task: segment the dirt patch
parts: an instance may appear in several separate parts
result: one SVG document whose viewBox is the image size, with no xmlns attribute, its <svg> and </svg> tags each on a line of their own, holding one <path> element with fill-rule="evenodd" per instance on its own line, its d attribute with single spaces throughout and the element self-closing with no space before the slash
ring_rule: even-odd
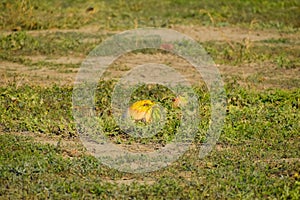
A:
<svg viewBox="0 0 300 200">
<path fill-rule="evenodd" d="M 144 178 L 143 180 L 139 180 L 135 178 L 127 178 L 129 179 L 124 178 L 120 180 L 113 180 L 108 178 L 106 179 L 101 179 L 105 182 L 107 182 L 113 184 L 126 185 L 130 185 L 134 183 L 136 183 L 140 185 L 146 185 L 148 186 L 154 184 L 156 182 L 155 179 L 149 178 Z"/>
<path fill-rule="evenodd" d="M 79 137 L 67 138 L 63 138 L 60 136 L 53 135 L 43 134 L 28 132 L 9 132 L 10 135 L 14 135 L 19 136 L 28 137 L 32 138 L 34 142 L 42 144 L 48 144 L 53 146 L 58 149 L 58 153 L 61 153 L 64 158 L 67 158 L 80 157 L 84 155 L 90 155 L 90 154 L 85 148 L 81 142 Z M 7 134 L 9 133 L 1 132 L 0 130 L 0 134 Z"/>
<path fill-rule="evenodd" d="M 200 26 L 188 25 L 190 26 L 182 25 L 175 25 L 170 28 L 179 32 L 187 35 L 196 40 L 201 42 L 210 41 L 241 41 L 246 38 L 250 39 L 252 41 L 256 41 L 269 39 L 288 38 L 299 40 L 300 36 L 296 32 L 295 34 L 280 32 L 275 29 L 271 30 L 254 30 L 250 28 L 230 27 L 218 27 Z M 27 33 L 33 36 L 38 36 L 48 34 L 58 33 L 59 32 L 64 33 L 68 33 L 75 32 L 80 33 L 99 34 L 104 35 L 117 34 L 123 31 L 108 31 L 104 29 L 99 26 L 94 25 L 92 26 L 88 26 L 82 27 L 78 29 L 55 29 L 43 30 L 27 31 Z M 13 32 L 10 31 L 1 31 L 1 35 L 7 35 Z"/>
<path fill-rule="evenodd" d="M 40 61 L 52 63 L 59 64 L 81 64 L 85 57 L 74 57 L 68 56 L 70 57 L 62 56 L 48 56 L 40 55 L 37 55 L 33 56 L 23 56 L 24 59 L 28 59 L 32 61 L 33 62 L 40 62 Z"/>
<path fill-rule="evenodd" d="M 31 85 L 35 85 L 48 86 L 52 84 L 65 85 L 71 85 L 74 81 L 77 73 L 77 69 L 71 69 L 66 73 L 62 71 L 48 69 L 44 67 L 39 68 L 39 69 L 12 62 L 2 61 L 0 64 L 0 78 L 1 76 L 0 83 L 1 85 L 5 85 L 12 82 L 18 85 L 22 85 L 26 84 Z"/>
<path fill-rule="evenodd" d="M 266 63 L 255 63 L 236 66 L 219 65 L 218 67 L 220 71 L 226 82 L 230 82 L 234 80 L 239 84 L 244 87 L 248 87 L 259 90 L 274 89 L 276 88 L 281 89 L 294 89 L 300 87 L 300 83 L 297 79 L 299 80 L 300 74 L 300 68 L 296 68 L 284 69 L 276 67 L 273 63 L 264 62 Z"/>
<path fill-rule="evenodd" d="M 45 30 L 34 30 L 26 31 L 26 33 L 31 35 L 33 36 L 37 36 L 49 34 L 62 33 L 70 33 L 74 32 L 81 33 L 97 33 L 105 35 L 106 34 L 114 34 L 119 32 L 121 31 L 108 31 L 104 29 L 103 28 L 103 27 L 95 25 L 91 25 L 87 26 L 84 26 L 78 29 L 63 29 L 53 28 Z M 6 31 L 0 30 L 0 34 L 5 35 L 3 36 L 13 33 L 13 31 Z"/>
<path fill-rule="evenodd" d="M 165 65 L 173 68 L 192 84 L 196 84 L 203 83 L 202 77 L 195 68 L 195 67 L 181 57 L 171 54 L 158 53 L 152 54 L 141 54 L 143 53 L 134 54 L 130 53 L 120 57 L 114 63 L 107 71 L 105 75 L 106 78 L 109 79 L 113 78 L 117 79 L 126 74 L 130 70 L 137 66 L 149 63 L 155 63 Z M 164 77 L 167 79 L 169 77 Z M 145 76 L 148 74 L 144 74 Z"/>
<path fill-rule="evenodd" d="M 243 28 L 233 27 L 208 27 L 186 26 L 173 26 L 174 30 L 176 30 L 189 36 L 196 40 L 201 42 L 212 41 L 231 41 L 240 42 L 246 39 L 253 41 L 257 41 L 269 39 L 276 39 L 284 37 L 291 37 L 291 33 L 289 34 L 281 33 L 275 30 L 264 30 L 266 31 L 259 30 L 255 30 Z M 292 37 L 295 37 L 299 39 L 299 35 L 298 37 L 295 33 Z"/>
</svg>

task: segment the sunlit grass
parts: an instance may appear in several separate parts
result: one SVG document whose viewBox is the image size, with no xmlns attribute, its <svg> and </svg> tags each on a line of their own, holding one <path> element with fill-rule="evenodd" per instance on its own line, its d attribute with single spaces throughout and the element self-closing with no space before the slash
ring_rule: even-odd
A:
<svg viewBox="0 0 300 200">
<path fill-rule="evenodd" d="M 298 0 L 284 1 L 249 0 L 243 1 L 176 0 L 172 1 L 142 0 L 125 1 L 121 0 L 107 1 L 86 0 L 46 1 L 29 0 L 15 1 L 4 0 L 0 5 L 0 57 L 5 85 L 0 85 L 0 198 L 11 199 L 193 199 L 300 199 L 300 182 L 299 141 L 300 125 L 300 95 L 298 71 L 300 65 L 299 42 L 296 35 L 299 31 L 300 5 Z M 40 81 L 45 81 L 45 87 L 33 83 L 23 85 L 15 80 L 14 68 L 11 72 L 5 71 L 5 65 L 13 63 L 20 67 L 25 66 L 33 73 L 37 70 L 52 70 L 61 74 L 74 73 L 80 66 L 80 61 L 97 45 L 116 31 L 145 27 L 162 27 L 171 28 L 176 25 L 185 26 L 240 27 L 250 31 L 255 30 L 277 31 L 285 37 L 251 41 L 245 35 L 241 41 L 216 41 L 212 40 L 201 43 L 219 67 L 230 65 L 233 71 L 245 66 L 252 70 L 254 66 L 260 66 L 260 71 L 245 77 L 240 74 L 223 74 L 227 97 L 226 118 L 220 138 L 211 153 L 203 159 L 199 159 L 199 147 L 205 142 L 211 114 L 209 94 L 205 87 L 193 86 L 194 91 L 198 95 L 200 123 L 193 143 L 188 151 L 169 167 L 153 172 L 142 174 L 123 173 L 104 165 L 83 148 L 82 144 L 74 149 L 60 144 L 72 141 L 81 142 L 73 116 L 72 97 L 73 87 L 52 84 L 40 76 Z M 143 85 L 131 95 L 130 104 L 143 99 L 149 99 L 165 108 L 167 120 L 162 130 L 150 138 L 133 138 L 118 126 L 112 113 L 111 100 L 115 81 L 99 81 L 95 96 L 95 116 L 103 128 L 103 134 L 114 144 L 128 150 L 139 150 L 152 151 L 162 147 L 171 142 L 180 123 L 181 110 L 172 108 L 172 99 L 176 96 L 166 87 Z M 76 58 L 69 63 L 55 62 L 58 57 L 69 57 Z M 151 50 L 132 52 L 135 56 L 140 53 L 156 56 L 157 51 Z M 269 89 L 256 90 L 255 83 L 262 85 L 270 84 Z M 128 71 L 130 67 L 114 65 L 122 72 Z M 292 76 L 279 78 L 282 72 L 289 72 Z M 85 30 L 85 27 L 94 27 L 93 31 Z M 241 81 L 246 85 L 239 85 Z"/>
</svg>

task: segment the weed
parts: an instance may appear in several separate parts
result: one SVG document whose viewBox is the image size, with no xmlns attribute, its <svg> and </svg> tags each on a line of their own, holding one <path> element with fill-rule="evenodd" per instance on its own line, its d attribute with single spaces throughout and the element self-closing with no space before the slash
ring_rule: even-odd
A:
<svg viewBox="0 0 300 200">
<path fill-rule="evenodd" d="M 275 61 L 277 65 L 278 69 L 279 68 L 287 69 L 294 68 L 296 67 L 292 61 L 288 59 L 286 55 L 281 55 L 277 57 Z"/>
</svg>

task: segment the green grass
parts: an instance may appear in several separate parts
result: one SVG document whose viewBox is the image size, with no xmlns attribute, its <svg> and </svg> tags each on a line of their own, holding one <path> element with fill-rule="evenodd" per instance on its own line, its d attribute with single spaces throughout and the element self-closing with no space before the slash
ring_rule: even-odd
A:
<svg viewBox="0 0 300 200">
<path fill-rule="evenodd" d="M 0 122 L 1 126 L 4 131 L 26 131 L 62 134 L 73 134 L 75 130 L 72 117 L 72 87 L 64 88 L 56 86 L 52 86 L 48 88 L 29 86 L 16 87 L 16 85 L 11 85 L 4 88 L 0 88 L 1 114 Z M 251 92 L 241 88 L 233 89 L 229 87 L 228 92 L 228 106 L 229 110 L 227 123 L 231 122 L 235 124 L 228 124 L 224 127 L 232 127 L 224 134 L 229 137 L 234 137 L 230 131 L 238 133 L 241 132 L 255 138 L 259 135 L 268 134 L 264 130 L 269 130 L 279 134 L 279 136 L 290 135 L 296 135 L 299 128 L 297 121 L 299 118 L 299 105 L 300 91 L 296 89 L 291 91 L 277 90 L 279 91 L 268 91 L 263 93 Z M 96 110 L 100 117 L 104 119 L 104 124 L 111 124 L 105 129 L 112 134 L 118 127 L 113 122 L 113 117 L 111 113 L 111 96 L 114 85 L 112 81 L 103 81 L 99 83 L 96 99 Z M 136 98 L 149 98 L 157 102 L 170 109 L 170 103 L 167 99 L 163 102 L 159 101 L 166 96 L 171 96 L 166 90 L 159 87 L 149 90 L 142 86 L 133 96 L 132 102 L 140 100 Z M 210 117 L 209 110 L 209 96 L 203 89 L 195 87 L 196 93 L 200 98 L 198 102 L 202 105 L 199 111 L 204 121 Z M 243 128 L 249 129 L 247 132 Z M 243 135 L 239 135 L 239 140 Z"/>
<path fill-rule="evenodd" d="M 89 0 L 45 1 L 29 0 L 15 1 L 5 0 L 0 3 L 0 48 L 1 76 L 8 79 L 0 88 L 0 199 L 170 199 L 300 199 L 300 164 L 299 160 L 300 132 L 300 94 L 298 73 L 300 65 L 299 36 L 300 1 L 296 0 L 287 1 L 247 0 L 211 1 L 207 0 L 141 1 L 136 0 L 130 1 L 119 0 L 107 1 Z M 115 32 L 140 27 L 163 27 L 170 28 L 174 25 L 212 26 L 217 29 L 221 27 L 238 27 L 260 32 L 265 34 L 269 31 L 284 35 L 279 38 L 268 37 L 259 41 L 242 40 L 238 41 L 216 41 L 212 40 L 201 43 L 217 64 L 223 66 L 230 66 L 232 71 L 247 67 L 251 75 L 244 77 L 240 74 L 223 73 L 227 98 L 226 120 L 220 137 L 215 148 L 206 158 L 198 159 L 199 149 L 194 146 L 202 144 L 206 139 L 205 133 L 209 125 L 210 115 L 209 95 L 206 86 L 193 86 L 200 102 L 199 115 L 201 119 L 192 148 L 168 167 L 154 172 L 139 174 L 124 173 L 105 166 L 92 156 L 81 146 L 76 148 L 74 154 L 71 147 L 60 145 L 65 142 L 79 140 L 72 112 L 72 97 L 73 87 L 56 85 L 45 80 L 45 87 L 34 83 L 22 85 L 17 79 L 18 68 L 8 68 L 16 64 L 35 74 L 37 69 L 67 74 L 80 67 L 79 58 L 83 58 L 97 45 Z M 111 94 L 116 81 L 99 81 L 95 98 L 95 111 L 99 121 L 104 126 L 104 134 L 117 145 L 163 146 L 171 141 L 179 124 L 180 110 L 172 108 L 171 99 L 175 95 L 169 90 L 160 86 L 143 86 L 137 89 L 131 97 L 131 103 L 146 98 L 158 102 L 168 109 L 166 126 L 156 135 L 151 138 L 138 139 L 127 135 L 119 128 L 112 115 L 111 108 Z M 136 51 L 131 54 L 145 53 L 149 56 L 157 56 L 155 50 Z M 270 84 L 267 90 L 256 90 L 255 84 L 265 85 Z M 129 67 L 116 64 L 116 68 L 124 73 Z M 62 57 L 72 58 L 72 62 L 54 61 Z M 240 86 L 240 81 L 246 85 Z M 94 7 L 93 11 L 86 10 Z M 36 77 L 43 81 L 43 77 Z"/>
<path fill-rule="evenodd" d="M 228 111 L 222 135 L 218 143 L 222 150 L 215 150 L 203 160 L 199 160 L 196 150 L 191 150 L 168 168 L 159 171 L 141 175 L 126 174 L 105 167 L 94 158 L 84 154 L 80 157 L 68 158 L 63 157 L 60 149 L 56 146 L 38 144 L 28 137 L 10 135 L 9 132 L 33 132 L 49 134 L 55 133 L 67 137 L 74 137 L 75 131 L 71 111 L 71 88 L 63 88 L 55 86 L 47 88 L 11 85 L 1 89 L 0 123 L 5 135 L 1 135 L 0 155 L 1 194 L 12 198 L 31 197 L 38 196 L 42 198 L 81 198 L 86 197 L 109 198 L 140 198 L 148 196 L 154 198 L 165 197 L 170 199 L 174 197 L 183 198 L 241 198 L 245 199 L 262 198 L 295 199 L 299 198 L 299 152 L 295 147 L 299 146 L 300 96 L 300 90 L 287 91 L 281 90 L 260 92 L 248 91 L 239 87 L 227 86 L 228 102 Z M 98 111 L 105 114 L 101 117 L 111 121 L 111 116 L 105 115 L 110 99 L 109 94 L 114 85 L 109 82 L 101 82 L 99 86 L 100 91 L 97 97 L 102 102 L 97 104 Z M 123 134 L 117 132 L 113 134 L 117 129 L 108 126 L 106 134 L 113 141 L 117 143 L 126 144 L 130 139 L 125 137 L 115 140 Z M 136 95 L 142 95 L 157 94 L 156 98 L 167 93 L 161 88 L 155 88 L 149 91 L 142 89 L 137 91 Z M 137 182 L 128 185 L 115 183 L 124 179 L 133 179 Z M 167 135 L 160 135 L 158 142 L 168 141 Z M 154 184 L 142 184 L 138 181 L 153 180 Z M 204 113 L 202 117 L 204 121 L 208 119 L 209 115 Z M 198 88 L 198 92 L 205 96 L 203 89 Z M 199 101 L 205 105 L 207 98 Z M 108 178 L 117 182 L 106 182 Z M 195 142 L 200 144 L 202 140 L 196 139 Z M 131 143 L 139 141 L 131 139 Z"/>
<path fill-rule="evenodd" d="M 209 41 L 202 44 L 205 49 L 209 53 L 216 63 L 220 64 L 224 64 L 233 66 L 237 66 L 245 64 L 256 63 L 266 63 L 273 64 L 281 68 L 300 68 L 300 62 L 299 58 L 300 56 L 299 52 L 298 45 L 294 43 L 296 47 L 292 49 L 290 45 L 282 45 L 281 40 L 277 41 L 275 45 L 265 45 L 265 43 L 273 43 L 275 40 L 270 40 L 268 41 L 263 41 L 253 42 L 249 45 L 244 42 L 229 42 L 231 43 L 220 41 Z"/>
<path fill-rule="evenodd" d="M 223 0 L 215 2 L 205 0 L 197 1 L 199 0 L 188 1 L 184 0 L 164 1 L 150 0 L 152 1 L 139 1 L 135 0 L 130 2 L 121 0 L 107 1 L 97 1 L 93 0 L 85 1 L 80 0 L 74 1 L 60 1 L 42 2 L 35 0 L 26 0 L 19 2 L 13 2 L 6 0 L 1 3 L 0 11 L 0 20 L 1 28 L 30 30 L 56 28 L 78 28 L 84 25 L 96 24 L 106 29 L 124 29 L 133 28 L 136 26 L 143 27 L 147 26 L 162 27 L 167 27 L 174 24 L 186 24 L 209 25 L 220 26 L 249 24 L 255 21 L 260 28 L 268 28 L 272 27 L 281 29 L 290 28 L 299 28 L 299 1 L 295 0 L 289 1 L 282 1 L 278 0 L 274 1 L 260 0 L 253 1 L 249 0 L 245 1 L 236 1 L 232 0 L 228 1 Z M 94 7 L 94 12 L 85 12 L 88 7 Z"/>
<path fill-rule="evenodd" d="M 1 125 L 4 131 L 28 131 L 59 134 L 70 134 L 74 133 L 74 128 L 71 128 L 73 123 L 70 123 L 71 109 L 71 98 L 72 90 L 67 88 L 61 88 L 54 86 L 48 89 L 37 87 L 23 86 L 25 87 L 17 88 L 15 84 L 10 87 L 1 88 Z"/>
<path fill-rule="evenodd" d="M 9 52 L 15 55 L 61 55 L 70 54 L 71 51 L 73 55 L 85 55 L 94 48 L 96 44 L 101 43 L 103 37 L 108 37 L 104 35 L 97 35 L 71 32 L 62 33 L 58 32 L 52 34 L 33 36 L 23 31 L 19 32 L 14 32 L 8 35 L 3 35 L 0 39 L 0 46 L 2 51 Z M 97 39 L 97 41 L 89 42 L 83 42 L 84 38 L 85 40 L 92 39 Z"/>
</svg>

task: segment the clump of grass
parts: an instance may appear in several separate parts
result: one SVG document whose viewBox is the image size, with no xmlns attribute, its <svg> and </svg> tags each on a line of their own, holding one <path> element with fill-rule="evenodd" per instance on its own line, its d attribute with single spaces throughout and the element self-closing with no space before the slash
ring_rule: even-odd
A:
<svg viewBox="0 0 300 200">
<path fill-rule="evenodd" d="M 298 66 L 296 65 L 300 66 L 300 62 L 298 63 L 296 63 L 289 59 L 286 55 L 282 54 L 283 55 L 279 55 L 275 60 L 275 64 L 276 63 L 278 68 L 288 69 L 295 68 Z"/>
<path fill-rule="evenodd" d="M 6 51 L 21 51 L 25 52 L 30 53 L 35 50 L 35 49 L 39 44 L 38 40 L 37 40 L 33 37 L 29 35 L 25 32 L 21 31 L 22 32 L 16 32 L 9 34 L 10 35 L 0 37 L 0 48 Z"/>
<path fill-rule="evenodd" d="M 1 104 L 0 108 L 1 112 L 0 122 L 1 126 L 4 131 L 25 131 L 56 134 L 61 135 L 71 136 L 75 134 L 74 126 L 72 122 L 71 107 L 71 96 L 72 92 L 71 88 L 65 88 L 63 89 L 56 86 L 49 88 L 42 88 L 38 86 L 28 86 L 18 87 L 15 83 L 6 87 L 0 89 L 0 98 Z"/>
<path fill-rule="evenodd" d="M 3 59 L 13 57 L 17 57 L 27 55 L 33 56 L 34 55 L 44 55 L 49 56 L 54 55 L 58 56 L 73 55 L 87 55 L 97 44 L 101 42 L 104 36 L 102 35 L 98 35 L 78 33 L 73 32 L 67 33 L 56 32 L 55 34 L 49 34 L 45 35 L 33 36 L 23 31 L 18 32 L 14 32 L 10 34 L 0 36 L 0 52 L 2 55 Z M 82 42 L 86 39 L 96 39 L 99 41 L 97 42 Z"/>
<path fill-rule="evenodd" d="M 229 64 L 235 66 L 243 64 L 256 63 L 261 63 L 268 62 L 274 64 L 280 68 L 284 68 L 286 69 L 291 68 L 295 68 L 299 66 L 299 51 L 295 49 L 285 46 L 277 46 L 261 45 L 260 42 L 251 42 L 246 39 L 241 42 L 221 42 L 211 41 L 203 43 L 203 46 L 206 50 L 212 57 L 216 63 L 223 64 Z M 289 54 L 288 56 L 283 53 L 289 50 Z M 260 41 L 263 43 L 266 41 Z"/>
</svg>

